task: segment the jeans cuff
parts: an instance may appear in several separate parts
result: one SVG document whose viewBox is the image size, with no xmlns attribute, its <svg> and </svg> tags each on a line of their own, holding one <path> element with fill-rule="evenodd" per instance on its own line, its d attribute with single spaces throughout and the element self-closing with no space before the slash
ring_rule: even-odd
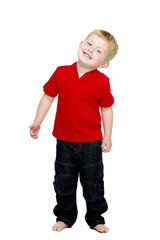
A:
<svg viewBox="0 0 160 240">
<path fill-rule="evenodd" d="M 61 217 L 60 217 L 56 219 L 56 223 L 57 221 L 61 221 L 68 225 L 67 227 L 70 228 L 73 226 L 73 223 L 69 220 L 65 218 Z"/>
<path fill-rule="evenodd" d="M 89 225 L 92 230 L 96 225 L 101 224 L 105 224 L 105 221 L 101 219 L 102 220 L 97 220 L 89 224 Z"/>
</svg>

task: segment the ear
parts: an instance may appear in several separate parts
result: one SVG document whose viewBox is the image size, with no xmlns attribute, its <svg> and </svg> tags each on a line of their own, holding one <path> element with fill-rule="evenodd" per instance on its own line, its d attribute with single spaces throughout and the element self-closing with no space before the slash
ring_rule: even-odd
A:
<svg viewBox="0 0 160 240">
<path fill-rule="evenodd" d="M 109 62 L 104 62 L 106 63 L 101 63 L 99 66 L 99 68 L 107 68 L 109 66 Z"/>
</svg>

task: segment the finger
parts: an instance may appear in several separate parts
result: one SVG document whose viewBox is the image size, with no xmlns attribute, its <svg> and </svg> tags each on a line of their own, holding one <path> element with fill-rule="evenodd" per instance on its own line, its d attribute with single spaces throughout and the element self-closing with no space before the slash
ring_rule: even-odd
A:
<svg viewBox="0 0 160 240">
<path fill-rule="evenodd" d="M 104 153 L 109 152 L 110 146 L 105 144 L 104 147 L 103 149 L 102 147 L 103 152 L 106 152 Z"/>
<path fill-rule="evenodd" d="M 103 142 L 101 146 L 102 148 L 103 150 L 105 146 L 105 145 Z"/>
<path fill-rule="evenodd" d="M 102 149 L 105 150 L 106 145 L 104 144 L 102 144 Z"/>
<path fill-rule="evenodd" d="M 34 127 L 30 129 L 30 131 L 32 134 L 36 134 L 37 133 L 37 129 L 38 128 Z"/>
<path fill-rule="evenodd" d="M 33 131 L 30 131 L 30 135 L 33 137 L 37 135 L 37 132 Z"/>
<path fill-rule="evenodd" d="M 107 149 L 103 149 L 105 150 L 102 152 L 106 153 L 107 151 Z"/>
<path fill-rule="evenodd" d="M 108 146 L 107 151 L 108 152 L 110 152 L 111 148 L 111 146 Z"/>
<path fill-rule="evenodd" d="M 29 128 L 33 128 L 34 126 L 34 124 L 33 124 L 29 126 Z"/>
<path fill-rule="evenodd" d="M 33 131 L 32 132 L 32 136 L 36 136 L 37 134 L 37 132 Z"/>
<path fill-rule="evenodd" d="M 102 148 L 102 151 L 105 152 L 107 150 L 104 148 Z"/>
<path fill-rule="evenodd" d="M 107 152 L 105 148 L 104 150 L 102 150 L 105 154 Z"/>
<path fill-rule="evenodd" d="M 36 127 L 35 126 L 31 126 L 30 129 L 30 131 L 36 131 Z"/>
<path fill-rule="evenodd" d="M 34 139 L 37 139 L 38 137 L 39 136 L 35 136 Z"/>
<path fill-rule="evenodd" d="M 31 130 L 30 133 L 32 136 L 36 134 L 38 134 L 33 130 Z"/>
<path fill-rule="evenodd" d="M 38 137 L 37 133 L 36 135 L 32 135 L 33 140 L 34 139 L 38 138 Z"/>
</svg>

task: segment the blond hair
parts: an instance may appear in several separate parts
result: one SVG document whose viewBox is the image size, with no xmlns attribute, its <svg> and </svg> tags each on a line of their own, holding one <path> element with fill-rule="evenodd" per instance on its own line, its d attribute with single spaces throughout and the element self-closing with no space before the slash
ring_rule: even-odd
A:
<svg viewBox="0 0 160 240">
<path fill-rule="evenodd" d="M 90 33 L 89 34 L 86 38 L 85 40 L 88 39 L 89 36 L 93 34 L 94 34 L 106 41 L 108 44 L 108 48 L 109 50 L 107 56 L 105 60 L 105 62 L 108 62 L 114 58 L 118 51 L 118 45 L 116 40 L 114 36 L 110 33 L 104 30 L 98 29 L 96 29 Z"/>
</svg>

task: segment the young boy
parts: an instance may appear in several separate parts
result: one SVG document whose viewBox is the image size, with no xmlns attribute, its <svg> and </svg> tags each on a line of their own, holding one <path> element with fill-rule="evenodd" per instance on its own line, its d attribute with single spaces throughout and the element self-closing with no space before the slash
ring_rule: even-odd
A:
<svg viewBox="0 0 160 240">
<path fill-rule="evenodd" d="M 85 220 L 91 229 L 95 229 L 99 232 L 106 232 L 109 230 L 105 225 L 104 219 L 101 215 L 109 208 L 104 197 L 103 167 L 102 152 L 109 152 L 112 146 L 111 139 L 113 114 L 112 107 L 114 99 L 111 93 L 109 78 L 104 74 L 97 70 L 97 68 L 105 68 L 109 66 L 109 62 L 116 54 L 118 50 L 118 46 L 114 37 L 109 32 L 98 29 L 90 33 L 84 41 L 80 43 L 78 51 L 78 61 L 70 65 L 58 67 L 53 74 L 47 83 L 43 86 L 44 94 L 39 104 L 34 122 L 30 127 L 30 134 L 32 138 L 36 139 L 42 123 L 55 97 L 58 95 L 57 111 L 54 124 L 53 135 L 57 140 L 56 151 L 55 170 L 54 187 L 56 194 L 57 204 L 54 209 L 54 213 L 57 217 L 56 222 L 52 229 L 56 231 L 60 231 L 66 227 L 70 228 L 75 223 L 77 216 L 76 192 L 78 176 L 80 173 L 80 179 L 83 189 L 83 195 L 86 201 L 87 212 L 85 216 Z M 101 127 L 101 116 L 104 130 L 104 137 L 102 136 Z M 99 109 L 101 106 L 101 115 Z"/>
</svg>

